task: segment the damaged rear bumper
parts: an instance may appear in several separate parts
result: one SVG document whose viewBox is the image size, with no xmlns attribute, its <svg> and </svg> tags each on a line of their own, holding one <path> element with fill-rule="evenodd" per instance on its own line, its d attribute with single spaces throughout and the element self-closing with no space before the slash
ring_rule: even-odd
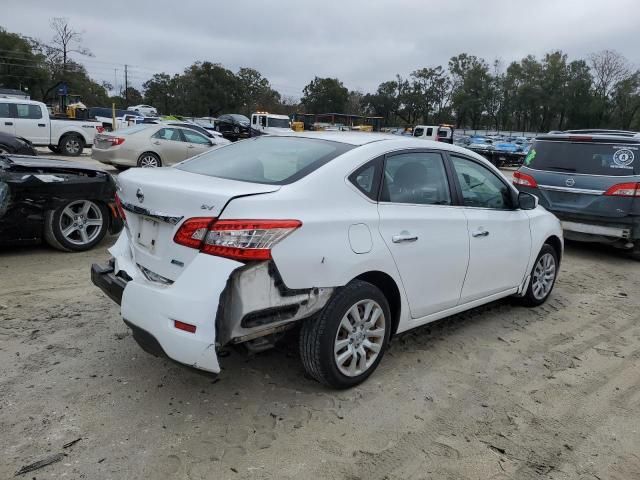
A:
<svg viewBox="0 0 640 480">
<path fill-rule="evenodd" d="M 149 280 L 135 263 L 128 246 L 128 234 L 124 230 L 118 241 L 110 251 L 115 256 L 107 266 L 93 265 L 91 269 L 92 282 L 108 296 L 121 305 L 122 318 L 133 331 L 136 340 L 144 350 L 155 355 L 164 355 L 180 363 L 209 372 L 219 373 L 220 369 L 215 347 L 233 343 L 247 342 L 290 328 L 294 322 L 309 317 L 323 308 L 333 292 L 334 288 L 315 288 L 292 290 L 286 287 L 272 261 L 244 265 L 234 261 L 200 253 L 173 283 L 163 284 Z M 183 322 L 195 327 L 194 333 L 176 328 L 176 322 Z"/>
</svg>

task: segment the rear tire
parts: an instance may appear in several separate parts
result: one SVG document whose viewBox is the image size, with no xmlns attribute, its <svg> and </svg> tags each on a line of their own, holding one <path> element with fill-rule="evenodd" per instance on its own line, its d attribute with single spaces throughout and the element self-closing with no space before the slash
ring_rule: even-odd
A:
<svg viewBox="0 0 640 480">
<path fill-rule="evenodd" d="M 83 251 L 91 249 L 103 239 L 109 227 L 110 219 L 109 212 L 105 204 L 90 200 L 73 200 L 55 210 L 47 212 L 45 219 L 44 232 L 45 241 L 52 247 L 64 251 Z"/>
<path fill-rule="evenodd" d="M 154 153 L 150 152 L 146 152 L 139 156 L 137 163 L 137 166 L 143 168 L 154 168 L 161 167 L 162 163 L 158 155 Z"/>
<path fill-rule="evenodd" d="M 543 304 L 548 298 L 554 287 L 559 267 L 558 262 L 558 255 L 555 249 L 549 244 L 544 244 L 534 264 L 526 294 L 519 299 L 521 304 L 528 307 L 534 307 Z"/>
<path fill-rule="evenodd" d="M 392 323 L 389 306 L 386 297 L 378 288 L 367 282 L 355 280 L 336 292 L 318 315 L 304 321 L 300 334 L 300 350 L 303 366 L 309 375 L 323 384 L 338 389 L 346 389 L 362 383 L 373 373 L 383 356 L 389 340 Z"/>
<path fill-rule="evenodd" d="M 67 156 L 71 156 L 75 157 L 81 155 L 84 147 L 84 141 L 79 135 L 75 134 L 67 134 L 61 138 L 58 147 L 63 155 Z"/>
</svg>

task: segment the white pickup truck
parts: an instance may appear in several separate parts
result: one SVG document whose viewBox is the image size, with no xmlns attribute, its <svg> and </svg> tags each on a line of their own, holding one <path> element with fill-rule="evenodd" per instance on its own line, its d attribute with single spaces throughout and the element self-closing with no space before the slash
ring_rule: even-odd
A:
<svg viewBox="0 0 640 480">
<path fill-rule="evenodd" d="M 0 131 L 24 138 L 37 146 L 48 146 L 53 152 L 71 156 L 77 156 L 81 154 L 84 147 L 91 147 L 96 133 L 103 132 L 102 123 L 90 120 L 79 120 L 50 118 L 48 109 L 44 103 L 35 101 L 0 97 Z"/>
</svg>

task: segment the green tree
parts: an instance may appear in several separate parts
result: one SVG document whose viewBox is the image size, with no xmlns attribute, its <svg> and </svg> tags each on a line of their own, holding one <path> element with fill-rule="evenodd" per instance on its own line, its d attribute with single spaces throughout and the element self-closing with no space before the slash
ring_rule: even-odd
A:
<svg viewBox="0 0 640 480">
<path fill-rule="evenodd" d="M 34 98 L 38 98 L 42 89 L 48 82 L 48 73 L 45 61 L 45 55 L 39 50 L 37 42 L 32 39 L 13 33 L 8 32 L 0 26 L 0 87 L 11 88 L 26 91 Z"/>
<path fill-rule="evenodd" d="M 344 86 L 342 82 L 335 78 L 323 78 L 315 77 L 309 84 L 304 87 L 301 103 L 308 113 L 323 113 L 336 112 L 341 113 L 345 111 L 349 96 L 349 90 Z"/>
</svg>

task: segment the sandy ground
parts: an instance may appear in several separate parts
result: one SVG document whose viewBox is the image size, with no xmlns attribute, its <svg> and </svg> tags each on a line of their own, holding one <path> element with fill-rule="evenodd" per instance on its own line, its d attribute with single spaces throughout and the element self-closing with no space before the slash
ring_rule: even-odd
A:
<svg viewBox="0 0 640 480">
<path fill-rule="evenodd" d="M 251 358 L 234 350 L 222 360 L 223 370 L 218 380 L 146 354 L 137 346 L 119 317 L 117 306 L 89 283 L 89 263 L 106 260 L 110 238 L 92 252 L 71 255 L 37 247 L 0 250 L 0 478 L 11 478 L 19 468 L 52 454 L 65 453 L 63 459 L 23 478 L 150 479 L 178 478 L 197 479 L 309 478 L 360 479 L 640 479 L 640 265 L 609 249 L 569 244 L 556 289 L 545 306 L 527 310 L 505 300 L 396 337 L 378 371 L 362 386 L 342 393 L 328 390 L 304 376 L 295 347 L 284 347 Z M 63 444 L 81 439 L 65 449 Z"/>
<path fill-rule="evenodd" d="M 142 352 L 119 317 L 117 306 L 90 284 L 89 264 L 109 258 L 106 249 L 115 239 L 109 238 L 91 252 L 70 255 L 41 247 L 0 249 L 0 478 L 11 478 L 20 467 L 61 452 L 62 460 L 20 478 L 121 479 L 279 479 L 283 478 L 384 479 L 640 479 L 640 265 L 609 249 L 569 243 L 557 286 L 548 303 L 536 309 L 525 309 L 505 300 L 395 337 L 379 369 L 363 386 L 344 392 L 330 391 L 304 376 L 294 344 L 252 357 L 233 351 L 221 359 L 223 371 L 217 380 Z"/>
</svg>

